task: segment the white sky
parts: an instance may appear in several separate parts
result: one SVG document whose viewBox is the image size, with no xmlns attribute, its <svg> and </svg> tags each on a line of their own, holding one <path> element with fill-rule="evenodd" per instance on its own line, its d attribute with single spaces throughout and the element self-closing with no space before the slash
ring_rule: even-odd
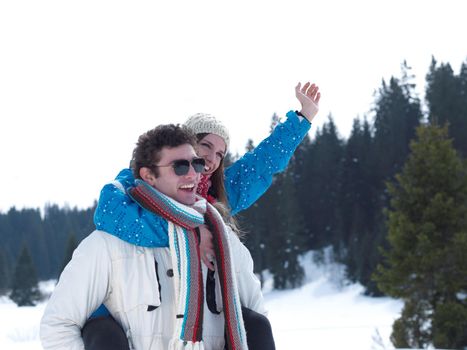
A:
<svg viewBox="0 0 467 350">
<path fill-rule="evenodd" d="M 289 109 L 299 108 L 294 96 L 294 87 L 298 81 L 312 80 L 318 83 L 322 92 L 321 110 L 312 129 L 322 124 L 331 112 L 341 134 L 347 138 L 355 116 L 367 114 L 373 100 L 373 91 L 381 86 L 381 79 L 399 75 L 401 62 L 406 59 L 416 75 L 420 93 L 433 54 L 438 61 L 450 62 L 456 73 L 467 56 L 467 1 L 408 1 L 346 0 L 306 1 L 219 0 L 127 1 L 4 0 L 0 3 L 0 210 L 4 211 L 11 207 L 42 207 L 48 202 L 87 208 L 96 199 L 103 184 L 114 178 L 118 170 L 126 166 L 137 138 L 141 133 L 161 123 L 182 122 L 190 115 L 199 112 L 212 113 L 222 119 L 231 131 L 232 150 L 241 152 L 249 137 L 257 143 L 268 133 L 270 118 L 274 111 L 283 116 Z"/>
</svg>

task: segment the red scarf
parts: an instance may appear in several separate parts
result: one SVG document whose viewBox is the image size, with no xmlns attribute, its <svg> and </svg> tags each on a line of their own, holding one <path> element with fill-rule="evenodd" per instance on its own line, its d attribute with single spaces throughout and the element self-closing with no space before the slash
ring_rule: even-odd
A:
<svg viewBox="0 0 467 350">
<path fill-rule="evenodd" d="M 204 198 L 210 203 L 212 204 L 216 202 L 217 200 L 212 196 L 208 193 L 209 190 L 212 184 L 211 179 L 210 181 L 211 174 L 201 174 L 201 175 L 197 190 L 197 193 Z"/>
</svg>

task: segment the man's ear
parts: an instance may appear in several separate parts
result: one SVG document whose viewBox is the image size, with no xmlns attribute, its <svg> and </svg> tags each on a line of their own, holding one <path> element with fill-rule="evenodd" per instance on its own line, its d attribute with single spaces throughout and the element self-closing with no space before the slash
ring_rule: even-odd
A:
<svg viewBox="0 0 467 350">
<path fill-rule="evenodd" d="M 156 177 L 153 172 L 149 168 L 145 167 L 141 167 L 143 168 L 140 168 L 139 173 L 140 177 L 146 182 L 152 186 L 154 186 L 156 181 Z"/>
</svg>

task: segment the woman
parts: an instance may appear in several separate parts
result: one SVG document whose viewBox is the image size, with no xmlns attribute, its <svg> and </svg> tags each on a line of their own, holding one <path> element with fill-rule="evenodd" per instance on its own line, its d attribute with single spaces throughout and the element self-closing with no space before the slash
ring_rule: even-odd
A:
<svg viewBox="0 0 467 350">
<path fill-rule="evenodd" d="M 319 87 L 308 82 L 302 87 L 300 83 L 295 88 L 296 96 L 302 107 L 300 112 L 288 112 L 286 121 L 275 128 L 269 137 L 262 141 L 253 151 L 246 154 L 224 171 L 224 160 L 229 144 L 229 135 L 227 129 L 211 115 L 197 114 L 188 119 L 185 125 L 197 135 L 198 143 L 197 152 L 206 162 L 205 170 L 197 192 L 212 203 L 219 202 L 227 209 L 223 212 L 224 219 L 231 222 L 230 217 L 254 203 L 271 185 L 273 175 L 285 169 L 293 153 L 309 130 L 311 122 L 317 113 L 320 98 Z M 155 237 L 153 228 L 161 225 L 159 218 L 141 210 L 137 204 L 133 203 L 124 190 L 135 182 L 131 170 L 126 168 L 117 176 L 116 181 L 106 185 L 102 190 L 94 218 L 96 228 L 107 232 L 135 245 L 157 247 L 168 246 L 167 236 Z M 252 310 L 243 310 L 250 349 L 273 349 L 274 345 L 270 325 L 266 318 Z M 117 332 L 115 326 L 104 307 L 93 313 L 93 318 L 83 327 L 83 337 L 87 349 L 98 348 L 94 342 L 107 339 L 106 331 L 114 337 Z M 215 270 L 211 261 L 214 254 L 208 230 L 204 228 L 201 232 L 201 252 L 203 261 L 210 269 Z M 249 325 L 255 325 L 255 332 L 248 332 Z"/>
</svg>

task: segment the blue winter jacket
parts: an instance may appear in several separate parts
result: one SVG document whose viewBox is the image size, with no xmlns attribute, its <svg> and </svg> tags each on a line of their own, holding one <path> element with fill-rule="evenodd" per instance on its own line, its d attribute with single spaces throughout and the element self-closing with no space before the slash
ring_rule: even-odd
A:
<svg viewBox="0 0 467 350">
<path fill-rule="evenodd" d="M 282 171 L 286 168 L 294 152 L 309 130 L 311 125 L 306 119 L 297 116 L 295 112 L 289 111 L 285 122 L 278 124 L 269 136 L 265 139 L 253 150 L 247 153 L 225 170 L 225 188 L 232 215 L 234 215 L 247 208 L 259 199 L 272 183 L 273 175 Z M 114 181 L 103 187 L 94 216 L 94 222 L 97 229 L 102 230 L 132 244 L 147 247 L 168 247 L 167 221 L 160 217 L 142 208 L 126 194 L 126 189 L 133 185 L 134 179 L 131 169 L 124 169 L 118 175 Z M 94 313 L 93 317 L 104 314 L 106 310 L 101 307 Z M 164 233 L 161 237 L 155 233 Z"/>
<path fill-rule="evenodd" d="M 271 134 L 252 151 L 247 153 L 225 170 L 225 188 L 232 215 L 236 214 L 252 205 L 269 187 L 272 183 L 273 175 L 284 170 L 294 152 L 310 128 L 310 123 L 305 119 L 300 120 L 294 111 L 288 111 L 286 122 L 278 124 Z M 168 235 L 156 236 L 154 232 L 167 232 L 167 222 L 160 217 L 143 209 L 128 196 L 125 190 L 134 183 L 134 178 L 131 169 L 124 169 L 118 175 L 114 181 L 103 187 L 94 216 L 94 222 L 98 230 L 102 230 L 118 237 L 123 240 L 135 245 L 147 247 L 168 247 Z"/>
</svg>

